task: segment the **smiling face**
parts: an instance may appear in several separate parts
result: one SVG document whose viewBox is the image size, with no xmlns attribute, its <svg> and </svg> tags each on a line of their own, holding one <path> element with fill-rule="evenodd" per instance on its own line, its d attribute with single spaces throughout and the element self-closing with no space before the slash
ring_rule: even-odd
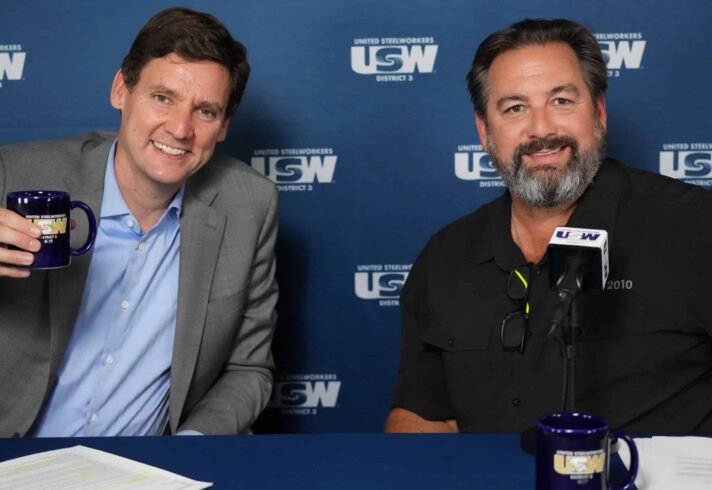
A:
<svg viewBox="0 0 712 490">
<path fill-rule="evenodd" d="M 488 88 L 489 94 L 486 111 L 486 123 L 478 114 L 477 127 L 481 142 L 499 170 L 513 197 L 536 207 L 550 207 L 578 199 L 596 174 L 603 153 L 606 119 L 605 104 L 602 96 L 594 104 L 583 77 L 580 65 L 573 50 L 563 42 L 541 45 L 529 45 L 504 52 L 495 58 L 490 67 L 488 75 Z"/>
<path fill-rule="evenodd" d="M 127 185 L 132 191 L 147 192 L 153 195 L 172 195 L 189 177 L 200 169 L 212 156 L 216 143 L 225 139 L 229 120 L 224 116 L 229 94 L 229 74 L 226 68 L 212 61 L 188 61 L 173 53 L 164 57 L 152 59 L 142 70 L 138 82 L 131 88 L 126 86 L 121 70 L 116 74 L 111 91 L 111 104 L 122 113 L 115 158 L 115 166 L 118 182 L 124 192 Z"/>
</svg>

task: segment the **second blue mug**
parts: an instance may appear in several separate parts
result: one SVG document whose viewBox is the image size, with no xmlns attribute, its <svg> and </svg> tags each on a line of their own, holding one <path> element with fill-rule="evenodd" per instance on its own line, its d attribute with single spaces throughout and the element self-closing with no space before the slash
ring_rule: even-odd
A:
<svg viewBox="0 0 712 490">
<path fill-rule="evenodd" d="M 536 489 L 541 490 L 604 490 L 610 488 L 617 490 L 627 490 L 633 487 L 638 468 L 638 456 L 635 444 L 630 437 L 620 432 L 610 431 L 606 420 L 595 415 L 565 412 L 552 414 L 542 417 L 537 424 L 536 471 Z M 619 486 L 611 486 L 608 480 L 611 437 L 616 437 L 626 442 L 630 449 L 631 463 L 626 482 Z"/>
</svg>

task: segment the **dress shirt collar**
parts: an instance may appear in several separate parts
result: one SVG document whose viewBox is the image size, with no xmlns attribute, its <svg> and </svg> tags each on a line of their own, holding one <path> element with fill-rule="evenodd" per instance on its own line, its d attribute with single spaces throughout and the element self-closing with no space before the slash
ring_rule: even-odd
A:
<svg viewBox="0 0 712 490">
<path fill-rule="evenodd" d="M 115 140 L 110 149 L 107 160 L 107 167 L 104 182 L 104 191 L 101 208 L 100 217 L 105 218 L 129 215 L 132 214 L 127 205 L 122 195 L 117 182 L 115 173 L 114 164 L 115 152 L 117 141 Z M 177 217 L 180 216 L 185 188 L 185 184 L 183 184 L 174 197 L 168 207 L 165 214 L 170 210 L 174 210 Z"/>
</svg>

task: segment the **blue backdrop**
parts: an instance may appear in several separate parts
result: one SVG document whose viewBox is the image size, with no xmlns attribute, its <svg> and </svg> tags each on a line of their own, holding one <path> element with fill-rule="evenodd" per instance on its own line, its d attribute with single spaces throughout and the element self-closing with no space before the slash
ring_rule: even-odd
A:
<svg viewBox="0 0 712 490">
<path fill-rule="evenodd" d="M 248 47 L 253 70 L 247 91 L 222 148 L 268 175 L 281 189 L 281 225 L 277 255 L 281 293 L 275 351 L 279 369 L 273 401 L 258 425 L 262 431 L 326 432 L 381 431 L 397 367 L 400 327 L 397 297 L 411 264 L 431 233 L 503 192 L 500 182 L 479 145 L 464 79 L 476 47 L 486 35 L 525 17 L 567 17 L 586 23 L 596 33 L 609 65 L 608 152 L 631 165 L 710 187 L 712 183 L 712 49 L 709 36 L 712 8 L 710 0 L 644 1 L 599 0 L 595 2 L 498 0 L 287 1 L 219 0 L 183 4 L 215 15 Z M 129 0 L 120 2 L 24 0 L 3 2 L 0 18 L 0 144 L 73 135 L 91 129 L 116 129 L 119 119 L 108 100 L 111 80 L 137 31 L 152 14 L 172 3 Z"/>
</svg>

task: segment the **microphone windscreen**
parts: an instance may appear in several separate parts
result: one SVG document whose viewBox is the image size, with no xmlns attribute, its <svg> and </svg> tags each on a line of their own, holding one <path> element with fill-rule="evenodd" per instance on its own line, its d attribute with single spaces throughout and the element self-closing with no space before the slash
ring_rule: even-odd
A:
<svg viewBox="0 0 712 490">
<path fill-rule="evenodd" d="M 555 289 L 557 282 L 565 273 L 569 261 L 575 256 L 582 258 L 585 264 L 585 272 L 582 290 L 604 290 L 609 270 L 608 243 L 608 233 L 604 230 L 564 227 L 557 227 L 548 245 L 548 253 L 551 287 Z"/>
</svg>

